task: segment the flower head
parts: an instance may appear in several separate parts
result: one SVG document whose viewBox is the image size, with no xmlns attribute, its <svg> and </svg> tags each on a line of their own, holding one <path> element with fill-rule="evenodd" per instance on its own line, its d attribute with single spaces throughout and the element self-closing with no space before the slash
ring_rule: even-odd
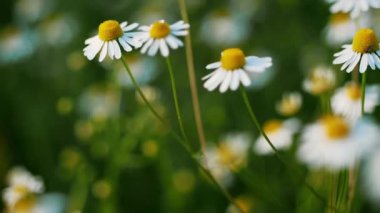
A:
<svg viewBox="0 0 380 213">
<path fill-rule="evenodd" d="M 356 66 L 359 65 L 359 70 L 362 74 L 366 71 L 368 66 L 373 70 L 380 67 L 380 62 L 379 55 L 380 53 L 378 39 L 376 33 L 371 29 L 366 28 L 361 30 L 357 31 L 354 37 L 353 41 L 351 45 L 343 45 L 344 50 L 333 55 L 337 58 L 333 62 L 333 64 L 343 64 L 340 70 L 346 70 L 348 73 L 353 71 Z"/>
<path fill-rule="evenodd" d="M 154 56 L 160 50 L 162 57 L 169 57 L 169 47 L 172 49 L 176 49 L 179 47 L 183 46 L 183 42 L 176 37 L 181 36 L 186 36 L 188 33 L 189 24 L 188 24 L 183 21 L 179 21 L 171 25 L 164 21 L 165 20 L 161 20 L 155 22 L 149 26 L 142 26 L 139 28 L 142 32 L 139 34 L 138 39 L 140 41 L 144 44 L 141 49 L 141 53 L 146 53 L 150 56 Z"/>
<path fill-rule="evenodd" d="M 305 90 L 310 93 L 314 95 L 319 95 L 330 91 L 335 87 L 336 81 L 336 77 L 334 72 L 331 68 L 320 66 L 319 66 L 314 69 L 309 77 L 305 80 L 303 85 Z"/>
<path fill-rule="evenodd" d="M 300 110 L 302 103 L 302 97 L 299 92 L 294 92 L 292 93 L 287 93 L 283 94 L 282 100 L 276 104 L 276 109 L 278 112 L 280 114 L 284 116 L 291 116 L 295 114 Z"/>
<path fill-rule="evenodd" d="M 356 120 L 361 117 L 361 94 L 362 92 L 360 86 L 354 82 L 350 82 L 343 87 L 338 89 L 332 97 L 331 101 L 332 109 L 335 114 L 341 115 L 352 122 L 358 121 Z M 380 97 L 380 87 L 376 85 L 377 86 L 367 86 L 366 93 L 366 99 L 364 107 L 364 111 L 367 113 L 372 113 L 377 105 L 379 105 Z"/>
<path fill-rule="evenodd" d="M 129 32 L 133 30 L 139 26 L 136 22 L 127 26 L 127 22 L 122 22 L 120 25 L 118 21 L 112 20 L 108 20 L 101 23 L 98 28 L 98 35 L 90 38 L 85 41 L 86 46 L 83 51 L 85 56 L 90 60 L 94 59 L 96 55 L 100 52 L 99 59 L 100 62 L 104 60 L 108 52 L 108 54 L 111 59 L 120 59 L 122 54 L 120 46 L 127 52 L 133 51 L 131 46 L 138 47 L 142 45 L 135 38 L 137 32 Z"/>
<path fill-rule="evenodd" d="M 354 18 L 358 17 L 361 12 L 363 12 L 368 11 L 371 7 L 374 8 L 380 8 L 380 1 L 378 0 L 326 0 L 331 3 L 332 3 L 330 10 L 334 13 L 342 12 L 347 13 L 349 12 L 353 18 Z"/>
<path fill-rule="evenodd" d="M 297 132 L 300 127 L 300 122 L 296 119 L 289 119 L 284 121 L 278 120 L 270 120 L 263 124 L 263 130 L 267 135 L 270 140 L 277 149 L 282 150 L 289 148 L 291 146 L 293 139 L 293 135 Z M 257 140 L 254 146 L 254 150 L 256 153 L 264 155 L 273 153 L 272 149 L 264 137 L 265 136 L 260 136 Z"/>
<path fill-rule="evenodd" d="M 340 12 L 331 15 L 328 24 L 326 28 L 326 39 L 327 43 L 334 46 L 337 45 L 341 45 L 346 42 L 350 41 L 353 37 L 356 31 L 356 28 L 355 21 L 350 18 L 349 14 Z"/>
<path fill-rule="evenodd" d="M 250 72 L 264 72 L 266 68 L 271 67 L 272 65 L 272 59 L 269 57 L 261 58 L 254 56 L 250 56 L 246 57 L 242 50 L 237 48 L 230 48 L 222 51 L 220 61 L 207 65 L 205 69 L 217 69 L 210 74 L 202 78 L 202 80 L 206 80 L 204 86 L 207 90 L 211 91 L 215 89 L 219 86 L 219 91 L 222 93 L 226 92 L 229 89 L 233 90 L 237 90 L 241 82 L 244 86 L 248 86 L 252 83 L 247 73 Z"/>
</svg>

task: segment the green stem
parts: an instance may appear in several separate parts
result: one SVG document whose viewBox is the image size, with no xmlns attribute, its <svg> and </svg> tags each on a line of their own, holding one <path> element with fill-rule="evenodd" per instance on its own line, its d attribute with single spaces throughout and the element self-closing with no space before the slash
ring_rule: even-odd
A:
<svg viewBox="0 0 380 213">
<path fill-rule="evenodd" d="M 194 155 L 190 148 L 181 137 L 177 134 L 169 127 L 168 127 L 173 138 L 175 138 L 177 142 L 178 141 L 180 145 L 182 145 L 186 152 L 189 154 L 191 158 L 197 165 L 206 175 L 211 181 L 220 191 L 227 199 L 230 203 L 234 205 L 242 212 L 244 212 L 229 193 L 220 185 L 209 170 L 201 164 L 198 160 Z M 142 91 L 139 85 L 133 76 L 133 75 L 129 67 L 123 58 L 121 58 L 121 60 L 126 69 L 131 80 L 134 86 L 145 103 L 154 115 L 163 125 L 167 125 L 164 119 L 160 116 L 149 102 Z"/>
<path fill-rule="evenodd" d="M 179 105 L 175 80 L 173 69 L 171 61 L 169 57 L 167 57 L 166 60 L 170 76 L 171 86 L 173 94 L 173 98 L 175 106 L 176 112 L 177 117 L 180 129 L 180 130 L 185 141 L 188 141 L 188 139 L 184 129 L 184 127 L 180 110 Z"/>
<path fill-rule="evenodd" d="M 366 80 L 367 72 L 364 72 L 362 76 L 361 94 L 361 112 L 363 116 L 365 113 L 365 107 L 364 109 L 365 104 L 365 100 L 366 86 Z"/>
<path fill-rule="evenodd" d="M 249 113 L 251 119 L 261 134 L 262 134 L 266 141 L 272 149 L 279 160 L 286 166 L 293 169 L 294 173 L 295 171 L 300 178 L 302 175 L 299 171 L 294 168 L 284 160 L 277 149 L 270 140 L 266 134 L 263 130 L 251 106 L 246 92 L 244 88 L 242 86 L 240 89 L 243 100 Z M 308 184 L 304 178 L 303 179 L 303 183 L 312 193 L 314 195 L 324 203 L 330 208 L 335 208 L 330 206 L 326 203 L 326 201 L 313 187 Z"/>
</svg>

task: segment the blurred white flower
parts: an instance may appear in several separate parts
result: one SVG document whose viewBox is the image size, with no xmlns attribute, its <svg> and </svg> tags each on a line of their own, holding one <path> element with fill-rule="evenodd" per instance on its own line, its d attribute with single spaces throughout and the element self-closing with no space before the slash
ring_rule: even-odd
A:
<svg viewBox="0 0 380 213">
<path fill-rule="evenodd" d="M 334 72 L 331 68 L 322 66 L 317 66 L 311 73 L 309 77 L 304 80 L 303 86 L 305 90 L 306 91 L 314 95 L 319 95 L 330 91 L 335 87 L 336 83 L 336 76 Z"/>
<path fill-rule="evenodd" d="M 65 44 L 71 41 L 71 40 L 77 32 L 78 28 L 78 23 L 70 16 L 68 15 L 56 14 L 54 15 L 49 17 L 45 20 L 39 25 L 39 29 L 43 38 L 43 40 L 47 43 L 52 46 Z"/>
<path fill-rule="evenodd" d="M 379 44 L 377 36 L 373 30 L 368 28 L 364 28 L 366 29 L 361 29 L 356 32 L 355 36 L 351 45 L 343 45 L 343 50 L 335 54 L 334 53 L 335 59 L 332 64 L 343 64 L 340 70 L 346 70 L 348 74 L 353 71 L 358 64 L 360 73 L 364 73 L 367 69 L 368 65 L 373 71 L 377 68 L 380 69 L 380 63 L 379 54 L 380 56 Z"/>
<path fill-rule="evenodd" d="M 291 92 L 293 93 L 284 93 L 282 97 L 281 101 L 277 102 L 276 107 L 277 112 L 281 115 L 286 116 L 291 116 L 296 114 L 300 109 L 302 105 L 302 97 L 300 93 L 296 92 Z"/>
<path fill-rule="evenodd" d="M 345 43 L 345 42 L 349 42 L 354 36 L 357 29 L 357 27 L 355 21 L 350 18 L 349 14 L 345 13 L 335 13 L 337 14 L 332 14 L 325 30 L 326 36 L 326 40 L 329 45 L 334 46 L 341 45 Z M 362 19 L 361 17 L 360 22 Z"/>
<path fill-rule="evenodd" d="M 58 193 L 49 193 L 42 195 L 39 197 L 33 213 L 63 213 L 67 212 L 67 198 L 65 195 Z M 31 213 L 33 212 L 28 212 Z"/>
<path fill-rule="evenodd" d="M 327 0 L 327 2 L 332 3 L 332 5 L 330 9 L 332 13 L 344 12 L 345 13 L 350 13 L 353 18 L 359 17 L 360 13 L 368 11 L 371 8 L 380 8 L 380 0 Z"/>
<path fill-rule="evenodd" d="M 203 86 L 209 91 L 214 91 L 218 86 L 221 93 L 225 92 L 229 89 L 233 91 L 237 90 L 242 83 L 245 87 L 251 85 L 251 80 L 247 73 L 251 72 L 255 72 L 262 73 L 268 68 L 272 66 L 272 59 L 269 57 L 261 58 L 254 56 L 250 56 L 246 57 L 241 49 L 235 48 L 225 49 L 221 54 L 221 58 L 220 61 L 207 65 L 205 69 L 216 69 L 211 73 L 201 79 L 206 81 Z"/>
<path fill-rule="evenodd" d="M 32 54 L 35 50 L 37 46 L 38 37 L 33 31 L 27 30 L 23 30 L 13 26 L 9 26 L 4 28 L 0 32 L 0 63 L 7 63 L 14 62 L 18 60 L 22 59 Z"/>
<path fill-rule="evenodd" d="M 159 50 L 163 57 L 168 57 L 170 52 L 170 48 L 172 49 L 176 49 L 183 46 L 183 42 L 176 37 L 182 36 L 186 36 L 188 33 L 188 29 L 190 25 L 181 20 L 171 25 L 164 21 L 165 20 L 161 20 L 155 22 L 149 26 L 142 26 L 138 28 L 142 31 L 136 38 L 144 44 L 141 49 L 141 53 L 145 54 L 146 53 L 150 56 L 154 56 Z"/>
<path fill-rule="evenodd" d="M 379 203 L 380 199 L 380 149 L 378 148 L 370 154 L 368 156 L 364 164 L 364 169 L 362 175 L 362 179 L 361 183 L 363 184 L 364 191 L 374 204 L 378 207 L 380 207 Z"/>
<path fill-rule="evenodd" d="M 263 128 L 264 132 L 265 132 L 272 143 L 278 150 L 283 150 L 287 149 L 292 145 L 293 139 L 293 135 L 299 130 L 300 126 L 300 120 L 292 118 L 294 119 L 289 119 L 284 121 L 276 120 L 270 120 L 263 124 Z M 262 134 L 257 140 L 253 148 L 255 152 L 262 155 L 271 154 L 274 152 Z"/>
<path fill-rule="evenodd" d="M 24 22 L 34 22 L 38 21 L 46 15 L 52 9 L 54 5 L 53 5 L 55 1 L 47 0 L 18 0 L 15 4 L 14 10 L 15 18 L 18 22 L 24 24 Z"/>
<path fill-rule="evenodd" d="M 297 155 L 299 160 L 307 165 L 312 169 L 316 169 L 325 168 L 332 171 L 336 171 L 341 169 L 350 168 L 363 156 L 367 154 L 374 146 L 378 141 L 380 131 L 378 126 L 375 123 L 368 119 L 362 119 L 355 124 L 351 124 L 341 117 L 329 115 L 330 116 L 324 116 L 315 123 L 308 125 L 304 130 L 301 137 L 301 143 Z"/>
<path fill-rule="evenodd" d="M 343 87 L 338 89 L 332 97 L 331 102 L 332 109 L 335 114 L 340 115 L 346 118 L 351 122 L 355 122 L 359 118 L 361 117 L 361 89 L 359 85 L 354 82 L 349 82 Z M 379 105 L 380 97 L 380 85 L 375 85 L 373 86 L 366 86 L 366 90 L 364 110 L 367 113 L 372 113 L 375 109 L 375 107 Z"/>
<path fill-rule="evenodd" d="M 127 53 L 133 50 L 132 46 L 135 47 L 140 47 L 141 43 L 136 40 L 135 37 L 138 33 L 136 32 L 130 32 L 138 27 L 138 23 L 133 23 L 127 26 L 127 22 L 122 22 L 120 25 L 118 21 L 112 20 L 108 20 L 101 23 L 98 30 L 98 35 L 92 37 L 86 40 L 85 43 L 87 45 L 84 49 L 84 55 L 90 60 L 94 59 L 96 55 L 100 52 L 99 59 L 100 62 L 104 60 L 107 54 L 112 59 L 120 59 L 122 55 L 121 46 Z"/>
</svg>

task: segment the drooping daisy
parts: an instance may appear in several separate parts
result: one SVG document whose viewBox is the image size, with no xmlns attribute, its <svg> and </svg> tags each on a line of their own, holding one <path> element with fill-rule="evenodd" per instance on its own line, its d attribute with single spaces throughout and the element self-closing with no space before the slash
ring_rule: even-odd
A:
<svg viewBox="0 0 380 213">
<path fill-rule="evenodd" d="M 297 132 L 300 127 L 300 122 L 296 119 L 289 119 L 285 121 L 275 120 L 269 120 L 263 125 L 263 129 L 274 146 L 279 150 L 283 150 L 289 148 L 292 144 L 293 139 L 293 135 Z M 273 153 L 272 149 L 262 134 L 257 140 L 253 148 L 256 153 L 264 155 Z"/>
<path fill-rule="evenodd" d="M 353 18 L 356 18 L 361 12 L 365 12 L 369 10 L 371 8 L 380 8 L 380 1 L 378 0 L 326 0 L 330 3 L 332 3 L 332 5 L 330 9 L 332 13 L 344 12 L 345 13 L 350 13 Z"/>
<path fill-rule="evenodd" d="M 226 92 L 229 89 L 233 91 L 237 90 L 240 84 L 247 86 L 251 85 L 251 80 L 247 73 L 250 72 L 264 72 L 267 68 L 272 66 L 272 59 L 269 57 L 260 58 L 255 56 L 250 56 L 246 57 L 241 49 L 235 48 L 225 49 L 221 54 L 221 58 L 220 61 L 207 65 L 205 69 L 217 69 L 201 79 L 206 80 L 203 86 L 208 90 L 212 91 L 219 86 L 219 91 L 222 93 Z"/>
<path fill-rule="evenodd" d="M 320 95 L 322 94 L 330 91 L 335 87 L 336 83 L 336 76 L 334 72 L 331 68 L 323 66 L 317 66 L 312 72 L 310 76 L 306 78 L 303 84 L 304 89 L 308 92 L 314 95 Z"/>
<path fill-rule="evenodd" d="M 379 49 L 379 44 L 377 36 L 372 29 L 364 28 L 366 29 L 361 29 L 357 31 L 353 40 L 352 45 L 343 45 L 344 50 L 333 55 L 336 57 L 332 64 L 343 64 L 340 70 L 345 70 L 349 73 L 353 71 L 356 66 L 359 65 L 359 69 L 360 73 L 364 73 L 366 71 L 368 66 L 375 71 L 376 67 L 380 69 L 380 61 L 379 56 L 380 52 Z"/>
<path fill-rule="evenodd" d="M 306 164 L 312 169 L 316 169 L 325 168 L 334 171 L 351 167 L 377 143 L 379 135 L 379 128 L 371 120 L 364 119 L 354 124 L 348 122 L 342 117 L 331 115 L 323 117 L 313 124 L 308 125 L 305 129 L 301 137 L 301 144 L 297 154 L 299 160 Z"/>
<path fill-rule="evenodd" d="M 130 32 L 138 27 L 137 23 L 127 25 L 127 22 L 122 22 L 121 25 L 118 21 L 112 20 L 108 20 L 103 22 L 99 26 L 98 31 L 98 35 L 90 38 L 85 41 L 86 46 L 83 51 L 85 56 L 90 60 L 94 59 L 96 55 L 100 52 L 99 59 L 100 62 L 104 60 L 107 54 L 112 59 L 120 59 L 122 55 L 121 47 L 127 52 L 132 51 L 132 47 L 140 47 L 141 43 L 136 40 L 135 37 L 137 34 L 137 32 Z"/>
<path fill-rule="evenodd" d="M 335 93 L 332 98 L 332 109 L 335 114 L 342 115 L 350 121 L 355 122 L 361 115 L 361 89 L 359 85 L 354 82 L 350 82 L 343 87 L 338 89 Z M 379 105 L 380 97 L 380 87 L 376 85 L 377 86 L 367 86 L 365 98 L 366 98 L 364 108 L 365 113 L 372 113 L 377 105 Z"/>
<path fill-rule="evenodd" d="M 282 100 L 276 104 L 276 109 L 278 113 L 284 116 L 291 116 L 295 114 L 300 110 L 302 103 L 302 98 L 301 94 L 297 92 L 292 92 L 294 93 L 284 93 L 282 97 Z"/>
<path fill-rule="evenodd" d="M 170 52 L 169 47 L 172 49 L 176 49 L 179 47 L 183 46 L 183 42 L 176 37 L 181 36 L 186 36 L 188 33 L 188 29 L 190 25 L 181 20 L 171 25 L 164 21 L 165 20 L 161 20 L 155 22 L 149 26 L 142 26 L 138 28 L 142 31 L 137 38 L 137 39 L 143 43 L 143 45 L 141 49 L 141 53 L 145 54 L 146 53 L 150 56 L 154 56 L 159 51 L 163 57 L 168 57 Z"/>
</svg>

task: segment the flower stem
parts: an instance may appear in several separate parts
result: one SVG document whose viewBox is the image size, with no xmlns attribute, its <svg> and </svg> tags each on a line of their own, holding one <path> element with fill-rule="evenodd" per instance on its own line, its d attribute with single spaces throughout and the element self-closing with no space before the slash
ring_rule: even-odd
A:
<svg viewBox="0 0 380 213">
<path fill-rule="evenodd" d="M 366 80 L 367 72 L 364 72 L 362 76 L 361 94 L 361 114 L 364 115 L 365 113 L 365 101 L 366 85 Z"/>
<path fill-rule="evenodd" d="M 246 92 L 244 88 L 240 87 L 241 94 L 246 107 L 249 113 L 251 119 L 261 134 L 262 134 L 266 141 L 272 149 L 279 160 L 286 166 L 290 168 L 292 168 L 293 172 L 297 173 L 298 177 L 302 177 L 302 175 L 297 169 L 293 167 L 285 160 L 284 160 L 277 149 L 270 140 L 269 138 L 263 130 L 251 106 Z M 312 193 L 314 195 L 330 208 L 335 209 L 335 207 L 329 206 L 326 202 L 326 201 L 313 187 L 308 184 L 304 178 L 303 179 L 303 183 Z"/>
<path fill-rule="evenodd" d="M 230 203 L 234 205 L 243 213 L 245 212 L 241 209 L 241 208 L 229 193 L 229 192 L 224 189 L 217 181 L 212 174 L 208 169 L 208 168 L 203 165 L 198 160 L 194 155 L 193 151 L 190 148 L 180 136 L 176 133 L 169 127 L 170 133 L 175 140 L 182 146 L 189 155 L 191 158 L 197 165 L 206 175 L 211 181 L 220 191 L 227 199 Z M 160 116 L 149 102 L 142 91 L 139 85 L 133 76 L 133 75 L 128 65 L 122 57 L 121 60 L 123 64 L 126 69 L 129 76 L 134 86 L 145 103 L 154 115 L 163 125 L 167 125 L 167 124 L 164 119 Z"/>
<path fill-rule="evenodd" d="M 173 69 L 171 61 L 169 57 L 167 57 L 166 60 L 170 76 L 171 86 L 173 94 L 173 98 L 175 106 L 176 112 L 177 117 L 180 129 L 180 130 L 185 141 L 188 141 L 188 139 L 184 129 L 184 127 L 180 110 L 179 105 L 175 80 Z"/>
<path fill-rule="evenodd" d="M 200 143 L 202 155 L 206 163 L 206 141 L 204 131 L 201 114 L 198 94 L 196 80 L 196 76 L 194 66 L 193 52 L 192 48 L 191 33 L 190 28 L 188 34 L 185 38 L 185 48 L 187 64 L 189 80 L 191 94 L 194 114 L 197 131 Z M 187 23 L 189 23 L 189 20 L 186 8 L 185 0 L 178 0 L 182 19 Z"/>
</svg>

